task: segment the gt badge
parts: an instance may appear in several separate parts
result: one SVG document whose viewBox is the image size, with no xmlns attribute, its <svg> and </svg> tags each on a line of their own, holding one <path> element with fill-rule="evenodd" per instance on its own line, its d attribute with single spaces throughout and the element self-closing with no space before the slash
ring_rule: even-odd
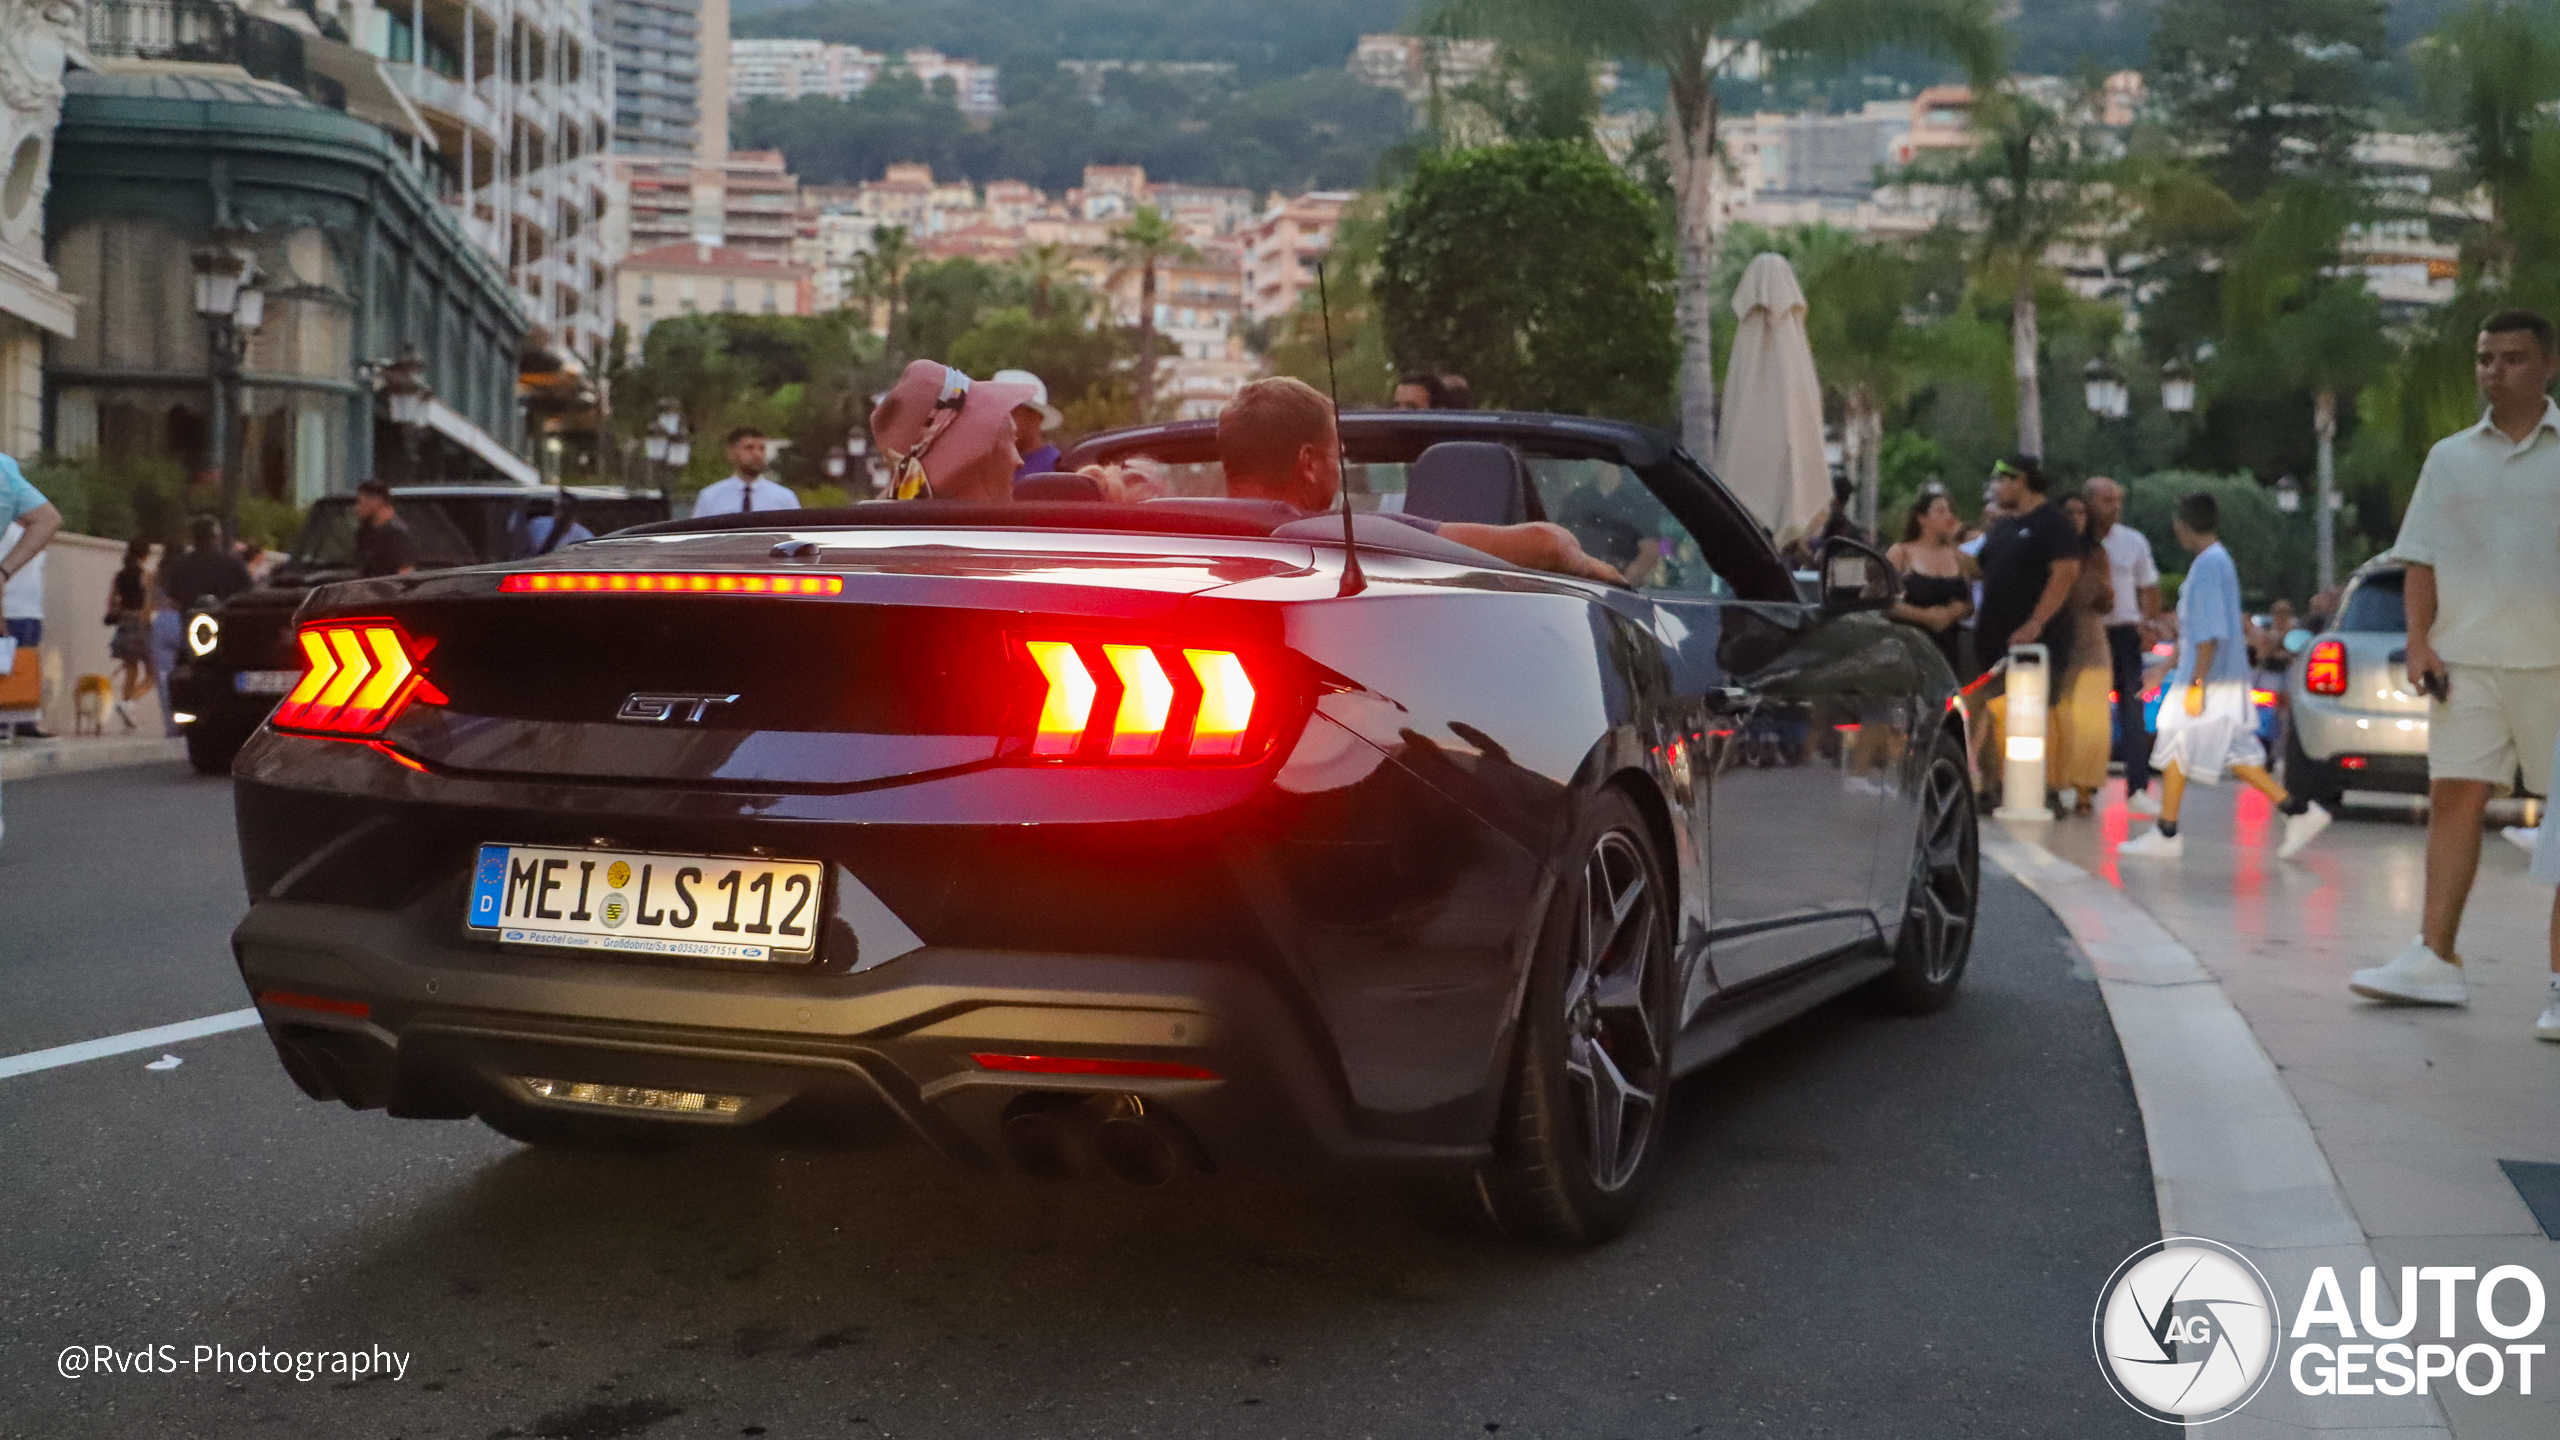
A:
<svg viewBox="0 0 2560 1440">
<path fill-rule="evenodd" d="M 620 722 L 700 724 L 711 707 L 735 704 L 741 697 L 735 694 L 720 695 L 706 694 L 641 692 L 628 695 L 615 716 Z"/>
</svg>

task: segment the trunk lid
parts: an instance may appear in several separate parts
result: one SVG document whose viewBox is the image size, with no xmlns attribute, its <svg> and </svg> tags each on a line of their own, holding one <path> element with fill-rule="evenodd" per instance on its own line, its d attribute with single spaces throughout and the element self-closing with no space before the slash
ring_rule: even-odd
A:
<svg viewBox="0 0 2560 1440">
<path fill-rule="evenodd" d="M 773 533 L 605 542 L 515 573 L 598 575 L 605 583 L 653 574 L 835 576 L 842 590 L 831 596 L 613 592 L 503 593 L 500 571 L 451 572 L 405 582 L 370 582 L 327 595 L 333 615 L 387 614 L 432 648 L 424 668 L 448 703 L 411 705 L 384 737 L 429 766 L 480 773 L 639 782 L 841 790 L 986 763 L 1037 707 L 1043 684 L 1019 647 L 1024 628 L 1109 626 L 1126 634 L 1169 634 L 1189 597 L 1236 581 L 1306 570 L 1307 547 L 1263 542 L 1197 541 L 1209 554 L 1169 553 L 1162 537 L 1073 537 L 1096 544 L 993 550 L 988 538 L 818 532 L 777 542 Z"/>
</svg>

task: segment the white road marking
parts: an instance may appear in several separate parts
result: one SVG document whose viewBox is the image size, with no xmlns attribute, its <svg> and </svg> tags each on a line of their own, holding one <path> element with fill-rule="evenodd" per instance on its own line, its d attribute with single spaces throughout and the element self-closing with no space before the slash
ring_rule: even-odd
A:
<svg viewBox="0 0 2560 1440">
<path fill-rule="evenodd" d="M 0 1058 L 1 1079 L 252 1027 L 260 1023 L 260 1013 L 253 1007 L 192 1020 Z"/>
</svg>

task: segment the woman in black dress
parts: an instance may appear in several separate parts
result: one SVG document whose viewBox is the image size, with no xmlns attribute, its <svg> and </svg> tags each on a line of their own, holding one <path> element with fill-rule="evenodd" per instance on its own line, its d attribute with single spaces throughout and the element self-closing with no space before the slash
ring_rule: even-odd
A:
<svg viewBox="0 0 2560 1440">
<path fill-rule="evenodd" d="M 1906 522 L 1903 540 L 1888 551 L 1888 558 L 1902 577 L 1903 596 L 1889 611 L 1893 619 L 1923 629 L 1942 652 L 1960 682 L 1970 681 L 1959 654 L 1960 626 L 1973 612 L 1974 562 L 1956 547 L 1962 524 L 1946 491 L 1933 486 L 1921 492 Z"/>
</svg>

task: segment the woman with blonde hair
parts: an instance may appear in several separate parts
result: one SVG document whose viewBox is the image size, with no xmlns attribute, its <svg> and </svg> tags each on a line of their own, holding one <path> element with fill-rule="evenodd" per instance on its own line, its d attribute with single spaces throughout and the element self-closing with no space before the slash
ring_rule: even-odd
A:
<svg viewBox="0 0 2560 1440">
<path fill-rule="evenodd" d="M 2056 808 L 2069 799 L 2073 816 L 2093 815 L 2095 793 L 2106 784 L 2113 736 L 2112 662 L 2105 634 L 2105 618 L 2113 604 L 2111 569 L 2105 563 L 2084 563 L 2063 608 L 2073 634 L 2066 670 L 2056 678 L 2048 716 L 2047 785 L 2056 793 Z M 2076 494 L 2061 502 L 2089 553 L 2103 558 L 2084 501 Z"/>
</svg>

